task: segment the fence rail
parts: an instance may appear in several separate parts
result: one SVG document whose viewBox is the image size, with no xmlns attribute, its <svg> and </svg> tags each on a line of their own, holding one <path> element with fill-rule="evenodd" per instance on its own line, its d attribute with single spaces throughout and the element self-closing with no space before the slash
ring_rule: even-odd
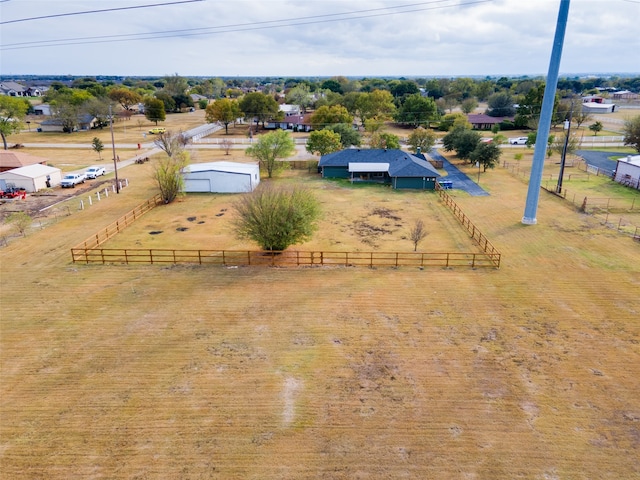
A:
<svg viewBox="0 0 640 480">
<path fill-rule="evenodd" d="M 495 268 L 499 261 L 499 254 L 471 253 L 434 253 L 412 252 L 345 252 L 323 251 L 287 251 L 281 252 L 238 250 L 189 250 L 167 249 L 110 249 L 75 247 L 72 251 L 73 261 L 77 263 L 122 264 L 187 264 L 233 266 L 340 266 L 349 267 L 364 266 L 372 268 L 377 267 L 423 267 L 434 266 L 451 267 L 460 266 L 476 268 Z"/>
<path fill-rule="evenodd" d="M 130 225 L 142 215 L 161 203 L 161 198 L 159 194 L 153 197 L 124 215 L 117 220 L 106 227 L 100 230 L 72 249 L 72 257 L 74 250 L 78 249 L 87 250 L 95 249 L 108 240 L 119 233 L 123 229 Z M 74 255 L 74 262 L 76 261 Z"/>
<path fill-rule="evenodd" d="M 357 266 L 378 267 L 421 267 L 434 266 L 449 267 L 462 266 L 476 268 L 499 268 L 501 255 L 489 241 L 465 215 L 446 192 L 439 188 L 440 195 L 472 237 L 482 249 L 482 253 L 443 252 L 437 253 L 413 252 L 345 252 L 323 251 L 285 251 L 281 252 L 241 250 L 155 249 L 122 248 L 118 249 L 98 248 L 106 241 L 117 234 L 145 213 L 161 203 L 161 196 L 157 195 L 132 210 L 114 222 L 71 249 L 73 263 L 100 264 L 187 264 L 233 266 L 249 266 L 253 265 L 272 266 L 338 266 L 353 267 Z"/>
<path fill-rule="evenodd" d="M 450 209 L 454 215 L 466 229 L 474 241 L 482 248 L 485 255 L 490 258 L 496 268 L 499 268 L 500 264 L 501 255 L 498 251 L 488 239 L 471 221 L 464 213 L 449 194 L 437 183 L 436 188 L 441 198 Z"/>
</svg>

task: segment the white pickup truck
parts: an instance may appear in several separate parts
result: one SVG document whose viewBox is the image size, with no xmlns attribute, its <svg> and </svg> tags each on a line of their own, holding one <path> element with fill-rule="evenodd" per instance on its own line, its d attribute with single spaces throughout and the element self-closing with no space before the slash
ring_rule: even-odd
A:
<svg viewBox="0 0 640 480">
<path fill-rule="evenodd" d="M 74 188 L 78 184 L 84 183 L 86 178 L 85 174 L 66 174 L 63 178 L 60 184 L 62 188 Z"/>
</svg>

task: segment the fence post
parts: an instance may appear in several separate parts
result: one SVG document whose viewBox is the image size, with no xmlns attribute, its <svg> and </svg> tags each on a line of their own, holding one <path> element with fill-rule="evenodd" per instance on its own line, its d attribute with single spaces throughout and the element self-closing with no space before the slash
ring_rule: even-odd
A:
<svg viewBox="0 0 640 480">
<path fill-rule="evenodd" d="M 91 207 L 92 203 L 92 197 L 90 196 L 88 198 L 89 204 Z"/>
<path fill-rule="evenodd" d="M 80 210 L 84 210 L 84 201 L 82 200 L 80 200 Z"/>
</svg>

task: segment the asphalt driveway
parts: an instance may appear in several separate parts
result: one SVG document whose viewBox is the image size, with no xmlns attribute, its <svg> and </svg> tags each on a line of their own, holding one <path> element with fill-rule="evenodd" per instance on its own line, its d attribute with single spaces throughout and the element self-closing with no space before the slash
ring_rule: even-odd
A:
<svg viewBox="0 0 640 480">
<path fill-rule="evenodd" d="M 442 161 L 444 170 L 448 174 L 440 179 L 452 181 L 453 189 L 463 190 L 472 196 L 488 196 L 489 194 L 467 175 L 459 170 L 456 166 L 452 164 L 444 157 L 438 153 L 436 149 L 432 149 L 429 153 L 430 156 L 436 160 Z"/>
<path fill-rule="evenodd" d="M 617 161 L 610 158 L 611 157 L 619 157 L 628 155 L 628 153 L 605 151 L 577 150 L 576 154 L 582 157 L 588 165 L 592 165 L 597 167 L 602 170 L 613 173 L 617 167 Z"/>
</svg>

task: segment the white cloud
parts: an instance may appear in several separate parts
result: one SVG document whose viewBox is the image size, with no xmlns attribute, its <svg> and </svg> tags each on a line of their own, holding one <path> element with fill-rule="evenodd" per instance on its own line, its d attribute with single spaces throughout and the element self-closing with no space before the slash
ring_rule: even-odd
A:
<svg viewBox="0 0 640 480">
<path fill-rule="evenodd" d="M 478 3 L 474 0 L 451 0 L 444 2 L 405 0 L 296 1 L 276 0 L 207 0 L 200 2 L 8 23 L 0 26 L 1 74 L 163 75 L 177 72 L 182 75 L 225 76 L 240 75 L 298 76 L 451 75 L 546 74 L 560 0 L 491 0 Z M 622 0 L 573 0 L 570 9 L 561 68 L 562 73 L 640 72 L 640 45 L 635 24 L 640 15 L 640 3 Z M 0 3 L 1 21 L 71 12 L 159 3 L 171 0 L 118 0 L 107 3 L 91 1 L 12 0 Z M 76 44 L 17 49 L 24 42 L 70 43 Z M 133 40 L 142 36 L 163 36 L 159 32 L 185 30 L 164 38 Z M 361 11 L 346 21 L 344 13 Z"/>
</svg>

